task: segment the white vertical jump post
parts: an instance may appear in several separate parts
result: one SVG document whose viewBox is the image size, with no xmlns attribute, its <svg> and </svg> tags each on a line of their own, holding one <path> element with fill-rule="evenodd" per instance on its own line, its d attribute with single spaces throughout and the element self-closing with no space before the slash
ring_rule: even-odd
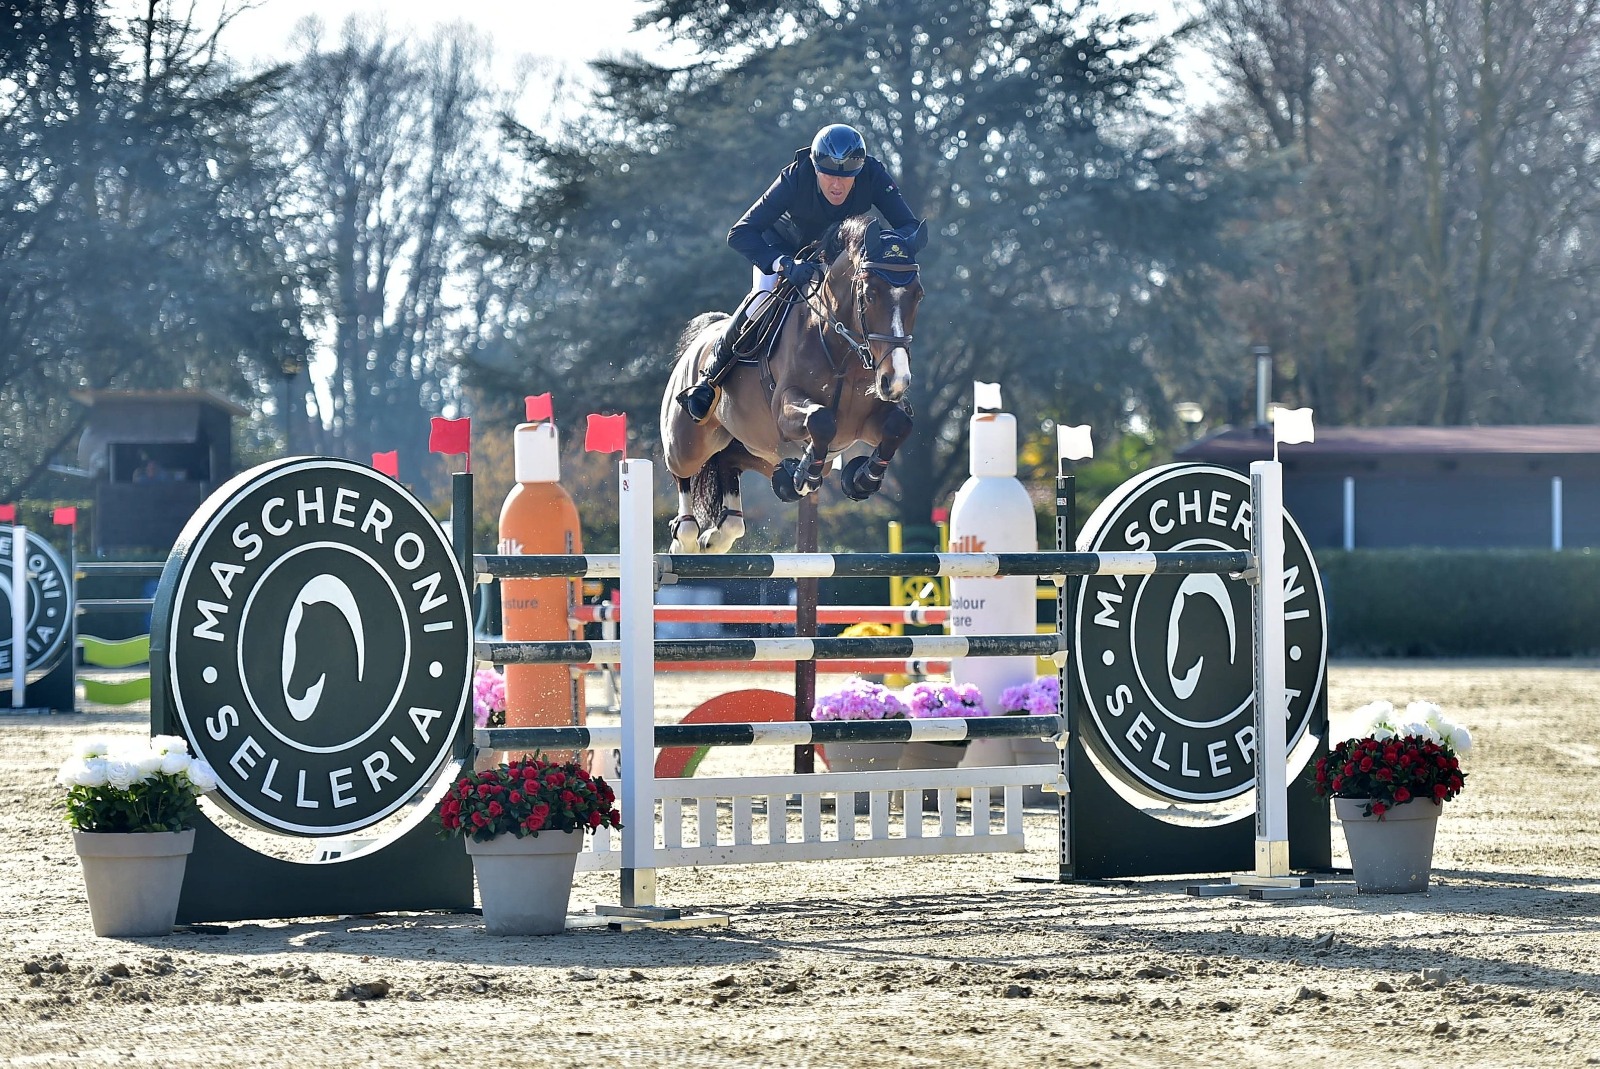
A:
<svg viewBox="0 0 1600 1069">
<path fill-rule="evenodd" d="M 1282 465 L 1278 460 L 1252 462 L 1250 470 L 1254 519 L 1251 537 L 1257 572 L 1253 590 L 1255 723 L 1256 743 L 1254 758 L 1257 799 L 1255 818 L 1255 877 L 1272 880 L 1289 876 L 1286 750 L 1287 695 L 1285 690 L 1284 553 L 1282 487 Z"/>
<path fill-rule="evenodd" d="M 654 737 L 654 632 L 655 564 L 652 526 L 653 470 L 650 461 L 625 459 L 620 462 L 619 566 L 622 613 L 619 636 L 627 655 L 620 665 L 622 814 L 624 827 L 621 843 L 620 892 L 622 911 L 644 910 L 656 906 Z"/>
<path fill-rule="evenodd" d="M 12 534 L 10 587 L 12 667 L 11 704 L 16 710 L 26 706 L 27 625 L 28 578 L 27 565 L 28 532 L 24 526 L 12 525 Z"/>
<path fill-rule="evenodd" d="M 1255 816 L 1254 871 L 1218 884 L 1191 886 L 1188 892 L 1199 895 L 1241 893 L 1270 898 L 1296 895 L 1315 885 L 1313 878 L 1291 875 L 1289 861 L 1286 728 L 1288 712 L 1285 659 L 1284 517 L 1281 464 L 1277 458 L 1278 444 L 1312 441 L 1312 409 L 1276 410 L 1273 459 L 1250 463 L 1252 507 L 1251 546 L 1254 569 L 1252 599 L 1254 719 L 1255 747 L 1253 758 L 1256 795 Z"/>
</svg>

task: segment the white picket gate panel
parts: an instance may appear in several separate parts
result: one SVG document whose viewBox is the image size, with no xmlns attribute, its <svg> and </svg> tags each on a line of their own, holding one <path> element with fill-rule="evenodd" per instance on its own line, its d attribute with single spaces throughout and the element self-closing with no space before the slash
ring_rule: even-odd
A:
<svg viewBox="0 0 1600 1069">
<path fill-rule="evenodd" d="M 1055 784 L 1059 773 L 1056 764 L 1026 766 L 673 779 L 655 781 L 657 807 L 655 864 L 659 868 L 842 859 L 1025 851 L 1022 797 L 1024 787 Z M 616 870 L 620 865 L 620 836 L 631 833 L 626 828 L 619 834 L 595 834 L 577 862 L 580 871 Z M 923 809 L 923 790 L 938 791 L 938 807 Z M 861 793 L 868 798 L 868 813 L 858 816 L 854 799 Z M 957 790 L 970 790 L 970 802 L 958 807 Z"/>
</svg>

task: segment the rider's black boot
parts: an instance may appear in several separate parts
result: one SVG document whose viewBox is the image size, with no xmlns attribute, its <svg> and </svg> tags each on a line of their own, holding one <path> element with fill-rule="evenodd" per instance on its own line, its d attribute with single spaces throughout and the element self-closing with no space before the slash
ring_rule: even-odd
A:
<svg viewBox="0 0 1600 1069">
<path fill-rule="evenodd" d="M 710 364 L 702 373 L 701 381 L 678 395 L 677 400 L 696 424 L 704 423 L 709 416 L 717 400 L 717 388 L 735 364 L 734 342 L 741 316 L 735 315 L 729 319 L 727 327 L 719 339 Z"/>
</svg>

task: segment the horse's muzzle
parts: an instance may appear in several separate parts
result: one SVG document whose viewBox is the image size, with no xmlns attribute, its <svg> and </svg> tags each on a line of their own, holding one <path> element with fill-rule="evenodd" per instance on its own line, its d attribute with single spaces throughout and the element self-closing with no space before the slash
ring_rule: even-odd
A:
<svg viewBox="0 0 1600 1069">
<path fill-rule="evenodd" d="M 881 399 L 891 403 L 898 402 L 908 391 L 911 383 L 910 354 L 906 348 L 897 346 L 891 350 L 879 361 L 875 380 L 876 392 Z"/>
</svg>

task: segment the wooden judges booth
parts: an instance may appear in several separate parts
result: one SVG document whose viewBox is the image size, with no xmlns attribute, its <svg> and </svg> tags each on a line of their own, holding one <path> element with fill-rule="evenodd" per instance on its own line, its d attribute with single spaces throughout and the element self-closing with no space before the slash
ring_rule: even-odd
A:
<svg viewBox="0 0 1600 1069">
<path fill-rule="evenodd" d="M 201 391 L 86 391 L 73 394 L 74 399 L 92 408 L 78 447 L 78 466 L 93 473 L 95 481 L 90 537 L 93 554 L 103 557 L 165 556 L 190 516 L 212 491 L 234 474 L 231 435 L 232 420 L 248 410 L 214 394 Z"/>
</svg>

